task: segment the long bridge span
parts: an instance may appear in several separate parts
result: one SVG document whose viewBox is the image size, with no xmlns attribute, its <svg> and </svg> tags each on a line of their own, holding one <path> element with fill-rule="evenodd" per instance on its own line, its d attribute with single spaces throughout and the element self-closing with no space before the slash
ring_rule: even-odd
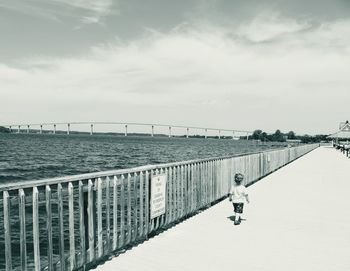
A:
<svg viewBox="0 0 350 271">
<path fill-rule="evenodd" d="M 146 123 L 128 122 L 46 122 L 44 123 L 31 123 L 11 124 L 1 125 L 7 128 L 12 132 L 19 133 L 31 133 L 33 130 L 41 134 L 44 133 L 45 129 L 50 130 L 52 134 L 56 134 L 57 130 L 57 126 L 61 126 L 66 127 L 65 133 L 69 135 L 74 127 L 77 128 L 88 127 L 90 135 L 94 135 L 94 128 L 97 126 L 101 126 L 106 125 L 122 127 L 125 136 L 127 136 L 130 131 L 130 127 L 143 127 L 148 130 L 149 135 L 154 137 L 155 133 L 155 129 L 160 128 L 166 128 L 168 136 L 172 137 L 173 133 L 173 129 L 181 129 L 188 138 L 192 130 L 198 132 L 206 138 L 207 138 L 209 132 L 213 132 L 215 136 L 220 138 L 225 135 L 234 138 L 238 136 L 243 136 L 247 137 L 252 134 L 252 131 L 221 128 L 202 127 L 194 126 L 175 125 L 167 124 Z"/>
</svg>

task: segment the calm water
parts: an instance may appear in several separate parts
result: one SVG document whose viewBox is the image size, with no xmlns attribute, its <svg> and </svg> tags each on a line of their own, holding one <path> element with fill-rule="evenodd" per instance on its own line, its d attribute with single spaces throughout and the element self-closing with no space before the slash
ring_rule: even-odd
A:
<svg viewBox="0 0 350 271">
<path fill-rule="evenodd" d="M 256 143 L 244 140 L 240 141 L 230 140 L 184 138 L 150 137 L 136 137 L 108 136 L 98 135 L 94 136 L 86 135 L 52 135 L 0 134 L 0 183 L 47 178 L 107 170 L 127 168 L 138 166 L 194 159 L 228 155 L 280 147 L 280 145 Z"/>
<path fill-rule="evenodd" d="M 52 135 L 0 134 L 0 184 L 5 183 L 53 177 L 106 170 L 126 168 L 145 165 L 228 155 L 281 147 L 281 144 L 265 144 L 242 140 L 242 141 L 210 139 L 196 139 L 157 137 L 131 137 L 95 135 Z M 13 267 L 18 271 L 20 246 L 19 229 L 18 206 L 13 205 L 10 212 L 11 220 L 11 235 Z M 28 269 L 33 270 L 33 240 L 32 231 L 32 207 L 29 201 L 26 210 L 27 237 Z M 40 244 L 41 242 L 40 253 L 44 264 L 46 260 L 46 228 L 45 201 L 41 200 L 39 204 Z M 4 245 L 4 236 L 2 198 L 1 194 L 0 199 L 0 270 L 5 270 Z M 57 204 L 52 203 L 53 212 L 54 260 L 58 261 L 58 217 Z M 68 212 L 64 211 L 64 234 L 66 253 L 68 246 L 69 239 L 68 224 Z M 68 202 L 64 199 L 64 209 L 68 210 Z M 79 239 L 76 237 L 76 246 L 79 247 Z M 79 224 L 75 224 L 76 230 L 79 228 Z"/>
</svg>

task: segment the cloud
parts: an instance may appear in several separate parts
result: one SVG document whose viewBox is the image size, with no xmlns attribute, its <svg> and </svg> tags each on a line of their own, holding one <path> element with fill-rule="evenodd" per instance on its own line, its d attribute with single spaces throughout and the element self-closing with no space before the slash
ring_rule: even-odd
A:
<svg viewBox="0 0 350 271">
<path fill-rule="evenodd" d="M 0 65 L 0 91 L 3 105 L 0 110 L 0 116 L 8 121 L 101 120 L 149 122 L 159 122 L 245 129 L 261 128 L 266 130 L 283 129 L 294 129 L 298 132 L 325 132 L 325 121 L 331 126 L 346 117 L 347 109 L 350 62 L 350 19 L 309 28 L 308 23 L 276 18 L 264 20 L 260 17 L 254 21 L 235 27 L 219 26 L 203 24 L 197 25 L 185 24 L 167 33 L 152 31 L 146 32 L 143 38 L 127 43 L 112 41 L 92 48 L 89 54 L 78 58 L 33 58 L 22 61 L 23 69 Z M 14 108 L 23 114 L 10 115 Z M 262 29 L 268 29 L 262 36 L 257 34 Z M 323 121 L 316 122 L 319 117 Z"/>
<path fill-rule="evenodd" d="M 101 18 L 102 18 L 112 13 L 112 8 L 115 4 L 116 1 L 110 0 L 53 0 L 56 2 L 60 4 L 66 5 L 72 8 L 77 9 L 78 9 L 87 13 L 88 14 L 82 17 L 82 22 L 85 23 L 96 23 L 100 22 Z"/>
<path fill-rule="evenodd" d="M 117 12 L 116 7 L 118 1 L 108 0 L 54 0 L 50 1 L 40 0 L 31 0 L 27 1 L 19 0 L 11 0 L 13 1 L 0 3 L 0 8 L 17 12 L 28 16 L 44 18 L 58 22 L 63 22 L 66 17 L 78 19 L 80 24 L 86 24 L 101 23 L 103 18 L 109 15 Z"/>
</svg>

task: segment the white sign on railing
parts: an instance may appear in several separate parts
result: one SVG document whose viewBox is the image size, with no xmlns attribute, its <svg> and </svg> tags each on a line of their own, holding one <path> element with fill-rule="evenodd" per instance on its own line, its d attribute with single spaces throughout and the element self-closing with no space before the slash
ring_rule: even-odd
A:
<svg viewBox="0 0 350 271">
<path fill-rule="evenodd" d="M 165 213 L 166 191 L 166 186 L 167 178 L 166 174 L 162 174 L 158 175 L 152 176 L 151 181 L 151 189 L 150 210 L 150 215 L 151 219 L 153 219 Z"/>
</svg>

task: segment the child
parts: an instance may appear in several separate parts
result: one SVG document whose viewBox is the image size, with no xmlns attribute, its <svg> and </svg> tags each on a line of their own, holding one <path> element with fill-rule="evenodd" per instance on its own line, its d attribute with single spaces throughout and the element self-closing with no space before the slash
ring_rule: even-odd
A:
<svg viewBox="0 0 350 271">
<path fill-rule="evenodd" d="M 232 201 L 234 209 L 235 215 L 235 219 L 234 223 L 235 225 L 239 225 L 241 221 L 241 215 L 243 212 L 244 201 L 245 202 L 246 200 L 248 204 L 249 203 L 249 199 L 246 187 L 242 184 L 243 178 L 244 180 L 244 175 L 240 173 L 236 173 L 234 178 L 235 182 L 236 183 L 232 185 L 229 196 L 229 200 Z"/>
</svg>

